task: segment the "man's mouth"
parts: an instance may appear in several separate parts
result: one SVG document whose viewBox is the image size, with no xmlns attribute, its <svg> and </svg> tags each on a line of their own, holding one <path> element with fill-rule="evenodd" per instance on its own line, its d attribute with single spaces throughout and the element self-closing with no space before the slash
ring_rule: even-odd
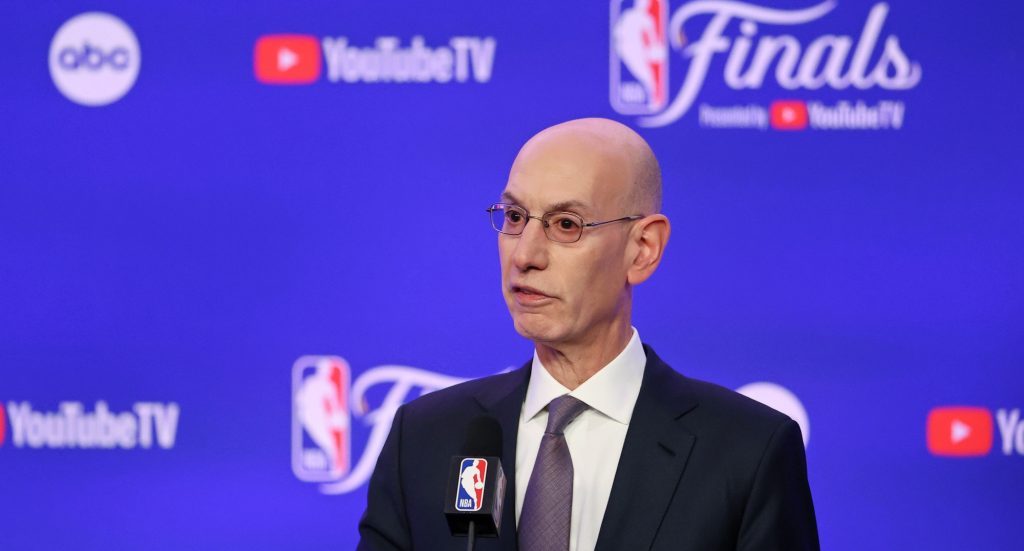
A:
<svg viewBox="0 0 1024 551">
<path fill-rule="evenodd" d="M 537 289 L 528 286 L 514 285 L 511 288 L 514 296 L 519 303 L 525 305 L 532 305 L 552 298 L 552 297 Z"/>
</svg>

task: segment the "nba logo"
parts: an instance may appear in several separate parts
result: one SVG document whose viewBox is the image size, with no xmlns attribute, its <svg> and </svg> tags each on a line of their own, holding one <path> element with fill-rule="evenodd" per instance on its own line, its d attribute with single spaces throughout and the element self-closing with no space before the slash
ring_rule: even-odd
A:
<svg viewBox="0 0 1024 551">
<path fill-rule="evenodd" d="M 293 368 L 292 470 L 300 480 L 318 482 L 338 480 L 348 472 L 350 467 L 350 449 L 351 419 L 349 399 L 350 369 L 346 361 L 338 356 L 303 356 L 296 361 Z"/>
<path fill-rule="evenodd" d="M 666 38 L 667 20 L 667 9 L 666 0 L 634 0 L 627 8 L 625 0 L 611 0 L 610 81 L 610 100 L 613 108 L 621 114 L 636 115 L 655 114 L 667 105 L 668 81 L 668 47 Z"/>
<path fill-rule="evenodd" d="M 465 458 L 460 465 L 459 476 L 455 507 L 459 511 L 476 511 L 481 510 L 486 478 L 487 460 L 480 458 Z"/>
</svg>

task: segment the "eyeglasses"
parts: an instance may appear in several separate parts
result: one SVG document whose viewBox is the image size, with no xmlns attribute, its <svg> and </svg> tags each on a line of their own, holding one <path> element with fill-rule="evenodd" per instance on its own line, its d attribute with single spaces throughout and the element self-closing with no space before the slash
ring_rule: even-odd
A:
<svg viewBox="0 0 1024 551">
<path fill-rule="evenodd" d="M 606 221 L 585 223 L 579 215 L 568 212 L 548 212 L 539 217 L 530 215 L 526 209 L 515 205 L 497 203 L 486 209 L 490 216 L 492 227 L 500 233 L 507 235 L 521 235 L 530 219 L 535 219 L 541 221 L 546 237 L 553 241 L 563 243 L 572 243 L 580 240 L 584 228 L 600 226 L 617 222 L 641 219 L 644 215 L 633 215 Z"/>
</svg>

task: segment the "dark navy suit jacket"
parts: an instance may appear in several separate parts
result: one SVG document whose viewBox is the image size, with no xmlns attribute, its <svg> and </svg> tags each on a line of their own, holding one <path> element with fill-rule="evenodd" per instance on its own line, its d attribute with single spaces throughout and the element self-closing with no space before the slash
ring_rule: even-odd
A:
<svg viewBox="0 0 1024 551">
<path fill-rule="evenodd" d="M 624 443 L 596 548 L 600 550 L 719 550 L 798 551 L 819 549 L 816 521 L 807 479 L 804 451 L 799 426 L 787 416 L 725 388 L 685 377 L 671 369 L 645 344 L 647 359 L 641 389 Z M 503 427 L 503 467 L 508 478 L 500 539 L 477 539 L 477 549 L 513 551 L 517 548 L 515 521 L 515 484 L 515 459 L 519 417 L 529 381 L 530 363 L 518 370 L 468 382 L 420 397 L 399 409 L 369 485 L 368 505 L 360 524 L 360 550 L 462 550 L 467 540 L 451 536 L 443 513 L 450 458 L 461 453 L 470 420 L 482 414 L 494 416 Z"/>
</svg>

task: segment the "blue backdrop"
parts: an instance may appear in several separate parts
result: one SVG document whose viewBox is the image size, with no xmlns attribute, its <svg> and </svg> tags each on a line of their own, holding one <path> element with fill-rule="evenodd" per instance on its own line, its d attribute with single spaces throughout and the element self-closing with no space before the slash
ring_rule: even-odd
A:
<svg viewBox="0 0 1024 551">
<path fill-rule="evenodd" d="M 602 2 L 291 2 L 162 4 L 119 2 L 14 3 L 0 23 L 0 356 L 0 549 L 352 548 L 365 498 L 365 478 L 396 404 L 447 384 L 521 365 L 533 349 L 513 331 L 500 293 L 496 240 L 483 211 L 501 192 L 509 165 L 522 142 L 546 125 L 581 116 L 609 116 L 632 126 L 650 142 L 663 165 L 665 208 L 674 228 L 664 264 L 636 293 L 635 326 L 663 358 L 683 373 L 734 388 L 761 381 L 803 413 L 810 476 L 824 549 L 1019 549 L 1024 481 L 1024 227 L 1021 7 L 1015 3 L 944 5 L 916 0 L 877 3 L 846 0 L 663 2 Z"/>
</svg>

